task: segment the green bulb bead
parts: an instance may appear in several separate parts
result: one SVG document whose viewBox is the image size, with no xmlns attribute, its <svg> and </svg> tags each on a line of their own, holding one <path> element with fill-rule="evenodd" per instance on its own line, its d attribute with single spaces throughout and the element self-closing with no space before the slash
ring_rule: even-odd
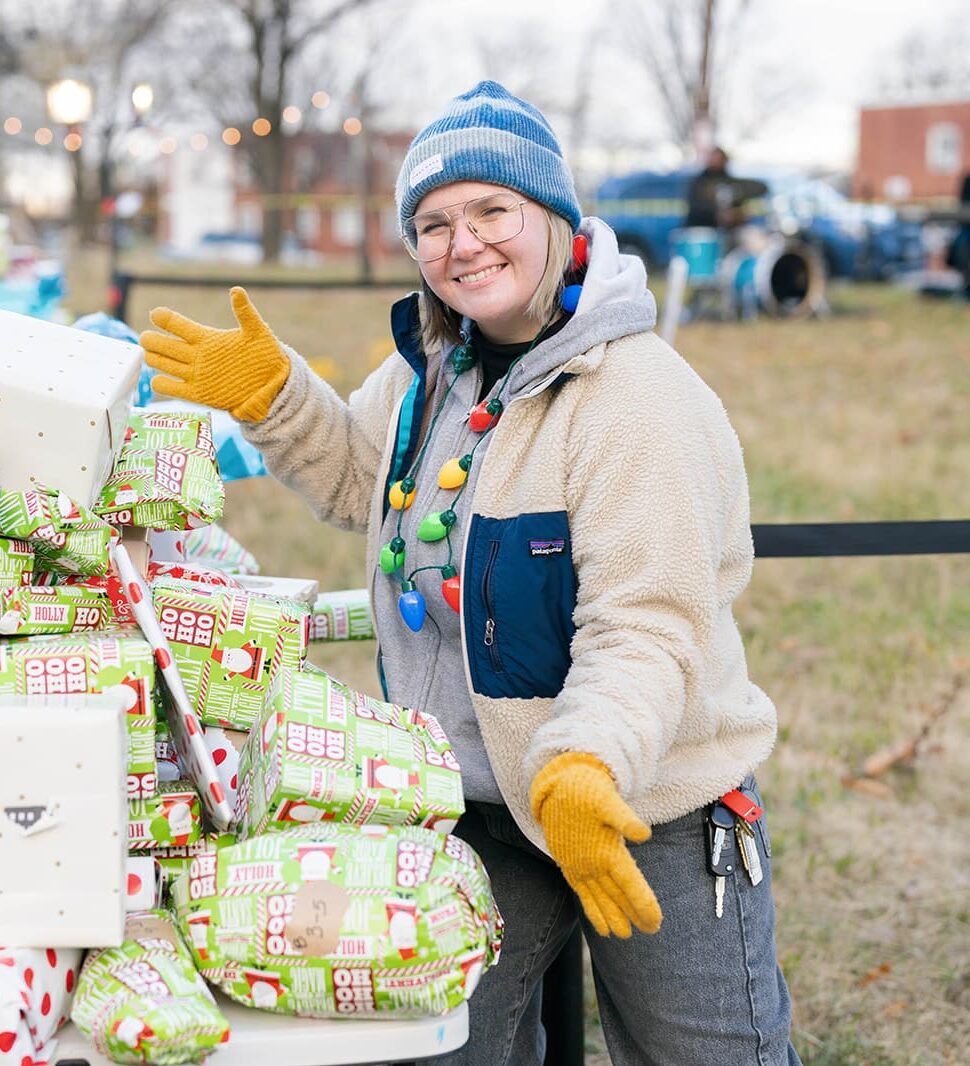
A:
<svg viewBox="0 0 970 1066">
<path fill-rule="evenodd" d="M 443 523 L 439 512 L 431 512 L 421 521 L 417 533 L 418 539 L 424 542 L 434 542 L 442 539 L 447 535 L 448 529 Z"/>
<path fill-rule="evenodd" d="M 449 508 L 439 513 L 439 518 L 440 522 L 446 529 L 450 529 L 456 524 L 457 516 L 453 510 Z"/>
<path fill-rule="evenodd" d="M 405 496 L 413 492 L 416 486 L 416 482 L 414 478 L 410 476 L 408 476 L 401 480 L 400 484 L 401 490 Z"/>
<path fill-rule="evenodd" d="M 389 543 L 389 546 L 392 552 L 397 553 L 403 553 L 406 546 L 404 539 L 399 536 L 394 536 Z"/>
<path fill-rule="evenodd" d="M 405 553 L 403 550 L 395 551 L 392 546 L 394 541 L 381 547 L 379 558 L 379 566 L 383 573 L 388 574 L 392 574 L 404 565 Z M 397 541 L 401 538 L 395 538 Z"/>
<path fill-rule="evenodd" d="M 494 398 L 487 403 L 486 408 L 487 413 L 493 416 L 500 414 L 503 410 L 503 406 L 502 401 L 497 398 Z"/>
<path fill-rule="evenodd" d="M 470 454 L 464 454 L 458 461 L 458 465 L 462 471 L 467 473 L 470 469 L 473 461 L 473 456 Z"/>
</svg>

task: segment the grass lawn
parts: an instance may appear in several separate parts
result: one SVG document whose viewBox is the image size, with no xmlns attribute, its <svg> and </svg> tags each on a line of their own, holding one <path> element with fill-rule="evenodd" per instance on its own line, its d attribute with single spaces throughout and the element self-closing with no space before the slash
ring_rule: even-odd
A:
<svg viewBox="0 0 970 1066">
<path fill-rule="evenodd" d="M 779 953 L 795 1002 L 795 1044 L 809 1066 L 929 1066 L 966 1063 L 970 1036 L 970 872 L 965 839 L 970 813 L 966 751 L 970 720 L 970 554 L 961 556 L 760 561 L 736 612 L 746 639 L 752 676 L 776 700 L 780 729 L 776 751 L 759 775 L 766 796 L 773 839 Z M 696 324 L 680 330 L 678 350 L 720 395 L 744 444 L 755 522 L 969 518 L 970 305 L 926 300 L 890 287 L 858 286 L 831 290 L 832 315 L 821 320 Z M 267 479 L 230 484 L 224 525 L 260 558 L 265 572 L 317 577 L 324 589 L 364 584 L 361 540 L 315 523 L 300 500 Z M 396 290 L 361 293 L 253 292 L 267 321 L 346 394 L 390 349 L 386 310 Z M 130 323 L 143 329 L 149 307 L 162 301 L 212 324 L 230 324 L 228 298 L 217 290 L 134 289 Z M 371 645 L 316 647 L 314 660 L 354 686 L 376 692 Z M 874 778 L 857 779 L 863 761 L 890 745 L 916 737 L 929 718 L 935 719 L 914 755 Z M 90 263 L 75 268 L 71 301 L 78 313 L 101 305 Z M 588 1063 L 608 1063 L 591 1003 Z"/>
</svg>

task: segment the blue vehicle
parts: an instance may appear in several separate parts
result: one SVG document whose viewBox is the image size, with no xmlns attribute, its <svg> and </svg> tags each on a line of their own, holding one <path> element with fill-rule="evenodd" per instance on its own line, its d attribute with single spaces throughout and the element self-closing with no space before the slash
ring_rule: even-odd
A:
<svg viewBox="0 0 970 1066">
<path fill-rule="evenodd" d="M 767 195 L 747 202 L 744 207 L 750 222 L 812 246 L 824 262 L 828 276 L 867 280 L 886 280 L 899 273 L 923 268 L 925 256 L 920 225 L 900 219 L 890 206 L 851 201 L 826 181 L 790 171 L 759 171 L 746 173 L 738 167 L 731 170 L 739 177 L 757 178 L 768 185 Z M 641 256 L 650 269 L 666 269 L 671 255 L 671 234 L 682 226 L 687 213 L 687 191 L 698 169 L 691 167 L 664 173 L 645 171 L 608 179 L 600 185 L 590 209 L 610 224 L 617 234 L 621 251 Z"/>
</svg>

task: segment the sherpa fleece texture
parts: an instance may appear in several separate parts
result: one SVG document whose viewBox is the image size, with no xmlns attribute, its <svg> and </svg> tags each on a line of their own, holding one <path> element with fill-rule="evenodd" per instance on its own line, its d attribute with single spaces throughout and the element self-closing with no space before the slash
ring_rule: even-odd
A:
<svg viewBox="0 0 970 1066">
<path fill-rule="evenodd" d="M 502 519 L 528 512 L 567 511 L 578 586 L 570 667 L 562 691 L 553 699 L 493 699 L 470 693 L 497 783 L 516 821 L 529 838 L 547 851 L 541 830 L 529 809 L 529 789 L 536 772 L 562 751 L 590 752 L 608 767 L 622 796 L 648 825 L 670 821 L 707 803 L 736 785 L 769 755 L 776 733 L 775 707 L 748 678 L 743 646 L 730 606 L 749 581 L 753 560 L 747 483 L 739 444 L 718 398 L 662 339 L 647 331 L 596 345 L 562 363 L 571 380 L 507 406 L 482 463 L 471 506 L 480 515 Z M 390 462 L 397 409 L 414 374 L 401 357 L 392 356 L 345 402 L 293 352 L 290 376 L 265 422 L 242 427 L 276 476 L 304 496 L 321 519 L 368 533 L 367 562 L 376 567 L 384 478 Z"/>
</svg>

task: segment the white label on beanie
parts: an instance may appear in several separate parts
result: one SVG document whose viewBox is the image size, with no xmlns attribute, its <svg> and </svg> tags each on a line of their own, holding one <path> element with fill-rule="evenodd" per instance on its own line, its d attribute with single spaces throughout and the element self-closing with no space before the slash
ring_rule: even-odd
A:
<svg viewBox="0 0 970 1066">
<path fill-rule="evenodd" d="M 420 182 L 434 174 L 438 173 L 444 169 L 442 156 L 436 153 L 414 168 L 409 177 L 409 185 L 413 190 Z"/>
</svg>

